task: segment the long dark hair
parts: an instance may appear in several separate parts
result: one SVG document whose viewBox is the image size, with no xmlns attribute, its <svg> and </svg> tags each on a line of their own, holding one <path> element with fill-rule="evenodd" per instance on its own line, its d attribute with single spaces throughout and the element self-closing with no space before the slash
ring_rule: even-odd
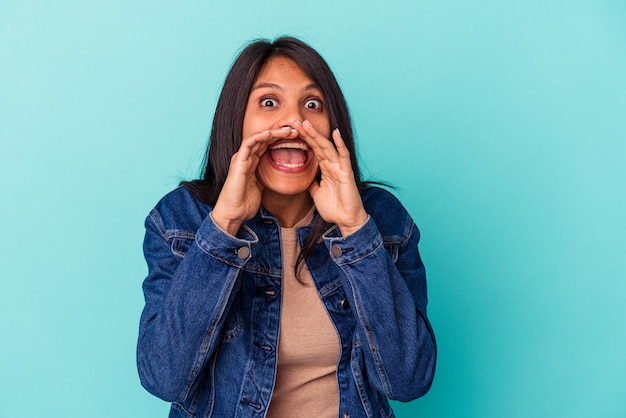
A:
<svg viewBox="0 0 626 418">
<path fill-rule="evenodd" d="M 242 140 L 243 121 L 248 98 L 253 85 L 265 63 L 272 57 L 286 57 L 296 62 L 312 81 L 319 86 L 323 94 L 328 113 L 331 130 L 338 128 L 350 153 L 352 167 L 358 189 L 362 189 L 364 185 L 360 176 L 350 116 L 345 99 L 334 75 L 325 61 L 317 51 L 298 39 L 291 37 L 281 37 L 271 41 L 263 39 L 251 42 L 243 49 L 235 60 L 225 80 L 215 111 L 208 147 L 203 163 L 203 175 L 201 179 L 182 183 L 200 200 L 210 205 L 215 204 L 227 177 L 231 157 L 238 151 Z M 308 256 L 322 235 L 331 225 L 318 216 L 298 255 L 297 266 Z"/>
</svg>

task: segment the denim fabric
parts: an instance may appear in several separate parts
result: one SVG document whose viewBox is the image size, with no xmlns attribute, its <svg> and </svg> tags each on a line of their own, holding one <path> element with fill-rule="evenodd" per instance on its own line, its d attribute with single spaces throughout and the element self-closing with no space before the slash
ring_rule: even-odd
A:
<svg viewBox="0 0 626 418">
<path fill-rule="evenodd" d="M 237 238 L 225 233 L 211 220 L 211 207 L 196 200 L 185 187 L 180 187 L 163 198 L 147 217 L 144 250 L 149 272 L 143 284 L 146 303 L 141 318 L 137 352 L 138 369 L 142 385 L 152 394 L 172 403 L 170 417 L 264 417 L 271 399 L 276 373 L 281 304 L 281 280 L 282 272 L 280 228 L 276 219 L 262 207 L 252 220 L 244 223 Z M 306 262 L 321 299 L 338 333 L 341 349 L 337 370 L 340 417 L 394 417 L 387 399 L 409 401 L 427 393 L 433 379 L 436 357 L 435 339 L 426 315 L 427 298 L 425 272 L 418 250 L 419 233 L 411 218 L 396 198 L 383 189 L 372 187 L 363 192 L 364 205 L 370 217 L 363 227 L 344 238 L 336 227 L 327 231 Z M 309 226 L 297 230 L 301 245 L 310 230 Z"/>
</svg>

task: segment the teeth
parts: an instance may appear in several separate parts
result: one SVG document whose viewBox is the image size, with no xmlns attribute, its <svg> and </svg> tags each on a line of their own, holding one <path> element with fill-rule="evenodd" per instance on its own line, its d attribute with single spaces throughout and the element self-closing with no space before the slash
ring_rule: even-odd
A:
<svg viewBox="0 0 626 418">
<path fill-rule="evenodd" d="M 269 148 L 270 150 L 281 149 L 291 148 L 292 149 L 299 149 L 305 151 L 309 151 L 308 147 L 304 144 L 300 143 L 280 143 Z"/>
<path fill-rule="evenodd" d="M 284 167 L 291 168 L 295 168 L 300 167 L 305 165 L 304 163 L 302 164 L 292 164 L 288 163 L 276 162 L 276 164 Z"/>
</svg>

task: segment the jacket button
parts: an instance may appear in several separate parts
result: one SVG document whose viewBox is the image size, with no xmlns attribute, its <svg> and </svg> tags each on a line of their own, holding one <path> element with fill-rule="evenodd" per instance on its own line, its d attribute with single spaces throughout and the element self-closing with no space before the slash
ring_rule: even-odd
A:
<svg viewBox="0 0 626 418">
<path fill-rule="evenodd" d="M 341 256 L 343 251 L 342 250 L 340 246 L 335 244 L 331 248 L 331 254 L 335 257 L 337 258 Z"/>
<path fill-rule="evenodd" d="M 237 251 L 237 256 L 241 259 L 245 259 L 249 257 L 250 255 L 250 249 L 247 247 L 246 246 L 239 248 Z"/>
<path fill-rule="evenodd" d="M 350 416 L 347 412 L 343 412 L 342 414 L 342 418 L 350 418 Z"/>
<path fill-rule="evenodd" d="M 340 305 L 342 309 L 347 309 L 349 308 L 349 304 L 347 298 L 345 297 L 341 300 Z"/>
</svg>

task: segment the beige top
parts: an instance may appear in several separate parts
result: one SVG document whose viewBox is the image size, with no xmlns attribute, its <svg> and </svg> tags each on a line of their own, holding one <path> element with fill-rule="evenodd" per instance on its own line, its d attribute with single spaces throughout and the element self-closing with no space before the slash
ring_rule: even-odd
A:
<svg viewBox="0 0 626 418">
<path fill-rule="evenodd" d="M 282 237 L 283 263 L 282 305 L 278 354 L 278 362 L 276 382 L 267 417 L 276 418 L 321 417 L 337 417 L 339 408 L 339 392 L 336 377 L 336 369 L 340 353 L 340 348 L 337 333 L 320 298 L 306 265 L 300 271 L 300 283 L 296 278 L 294 268 L 300 248 L 297 238 L 297 228 L 310 222 L 313 214 L 312 210 L 307 216 L 292 228 L 281 228 Z"/>
</svg>

